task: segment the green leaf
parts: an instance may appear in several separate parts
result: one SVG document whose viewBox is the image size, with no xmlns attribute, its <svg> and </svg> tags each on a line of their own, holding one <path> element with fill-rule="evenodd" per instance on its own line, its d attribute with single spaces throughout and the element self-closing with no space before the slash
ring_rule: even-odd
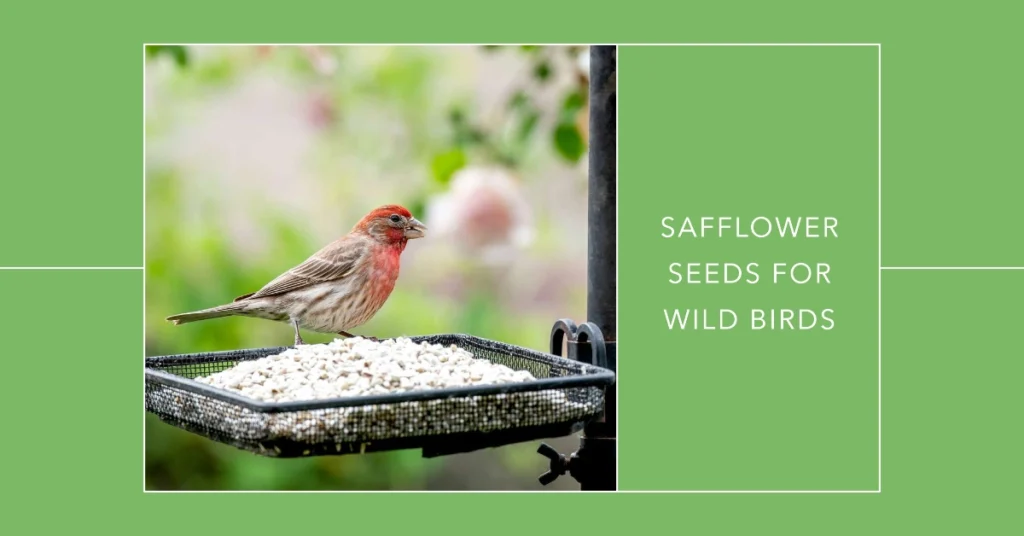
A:
<svg viewBox="0 0 1024 536">
<path fill-rule="evenodd" d="M 584 151 L 584 143 L 577 127 L 574 122 L 561 122 L 556 128 L 553 135 L 555 147 L 559 154 L 568 161 L 573 163 L 578 162 Z"/>
<path fill-rule="evenodd" d="M 510 97 L 507 105 L 508 109 L 512 110 L 519 109 L 528 105 L 529 103 L 529 98 L 524 90 L 517 91 Z"/>
<path fill-rule="evenodd" d="M 174 58 L 179 67 L 184 67 L 188 65 L 189 60 L 187 52 L 185 48 L 181 46 L 172 46 L 170 52 Z"/>
<path fill-rule="evenodd" d="M 573 90 L 564 98 L 560 117 L 560 121 L 566 123 L 574 121 L 577 114 L 586 104 L 587 97 L 579 90 Z"/>
<path fill-rule="evenodd" d="M 517 156 L 513 153 L 511 151 L 495 147 L 492 150 L 494 160 L 501 165 L 510 169 L 514 169 L 518 168 L 519 160 Z"/>
<path fill-rule="evenodd" d="M 517 138 L 520 142 L 524 142 L 531 136 L 539 121 L 541 115 L 535 110 L 530 110 L 524 114 L 522 121 L 519 126 L 517 133 Z"/>
<path fill-rule="evenodd" d="M 522 142 L 531 136 L 540 118 L 540 113 L 534 105 L 526 92 L 520 89 L 509 98 L 508 107 L 511 111 L 516 112 L 519 118 L 518 125 L 514 135 L 517 141 Z"/>
<path fill-rule="evenodd" d="M 187 66 L 189 59 L 187 51 L 184 46 L 172 45 L 174 46 L 160 45 L 149 45 L 146 50 L 148 57 L 155 58 L 161 55 L 166 55 L 171 56 L 174 61 L 181 67 Z"/>
<path fill-rule="evenodd" d="M 449 120 L 451 124 L 457 126 L 465 124 L 465 111 L 460 107 L 455 106 L 451 108 L 449 112 Z"/>
<path fill-rule="evenodd" d="M 551 66 L 547 61 L 542 61 L 534 66 L 533 74 L 536 79 L 541 82 L 547 81 L 550 77 L 552 71 Z"/>
<path fill-rule="evenodd" d="M 435 155 L 432 161 L 431 166 L 433 176 L 436 181 L 441 184 L 447 184 L 450 180 L 453 174 L 466 165 L 466 157 L 464 152 L 460 149 L 455 148 Z"/>
<path fill-rule="evenodd" d="M 455 127 L 454 144 L 458 147 L 463 147 L 469 145 L 486 144 L 488 136 L 485 132 L 478 128 L 466 125 Z"/>
<path fill-rule="evenodd" d="M 530 53 L 534 53 L 540 50 L 541 47 L 537 45 L 521 45 L 520 50 Z"/>
<path fill-rule="evenodd" d="M 147 57 L 151 58 L 155 58 L 164 53 L 164 51 L 169 47 L 160 45 L 149 45 L 146 47 Z"/>
</svg>

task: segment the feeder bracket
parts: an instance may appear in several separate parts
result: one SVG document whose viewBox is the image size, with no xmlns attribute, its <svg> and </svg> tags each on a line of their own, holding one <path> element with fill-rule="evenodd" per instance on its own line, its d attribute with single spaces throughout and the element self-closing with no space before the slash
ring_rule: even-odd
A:
<svg viewBox="0 0 1024 536">
<path fill-rule="evenodd" d="M 542 443 L 537 452 L 549 459 L 549 470 L 539 477 L 539 482 L 545 486 L 567 473 L 580 483 L 583 490 L 615 490 L 615 422 L 614 405 L 606 404 L 603 414 L 585 428 L 579 449 L 570 455 L 559 454 L 552 446 Z M 559 319 L 553 326 L 550 339 L 550 351 L 553 355 L 564 356 L 570 359 L 612 370 L 616 370 L 616 346 L 614 341 L 606 341 L 600 329 L 596 324 L 589 322 L 579 325 L 569 319 Z"/>
</svg>

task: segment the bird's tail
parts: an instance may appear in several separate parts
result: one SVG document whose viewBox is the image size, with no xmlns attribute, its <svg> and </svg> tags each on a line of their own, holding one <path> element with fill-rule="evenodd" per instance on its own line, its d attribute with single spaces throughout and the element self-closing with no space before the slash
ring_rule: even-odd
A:
<svg viewBox="0 0 1024 536">
<path fill-rule="evenodd" d="M 232 316 L 241 311 L 243 307 L 235 303 L 231 303 L 215 307 L 198 311 L 179 314 L 168 317 L 165 319 L 172 322 L 176 325 L 203 320 L 228 316 Z"/>
</svg>

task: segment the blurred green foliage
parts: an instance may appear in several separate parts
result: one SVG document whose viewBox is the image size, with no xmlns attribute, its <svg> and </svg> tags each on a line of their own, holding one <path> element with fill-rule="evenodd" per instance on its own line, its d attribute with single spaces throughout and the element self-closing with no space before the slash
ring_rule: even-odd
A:
<svg viewBox="0 0 1024 536">
<path fill-rule="evenodd" d="M 179 66 L 183 67 L 188 64 L 189 57 L 185 46 L 148 45 L 146 49 L 147 58 L 151 58 L 163 55 L 170 56 Z"/>
<path fill-rule="evenodd" d="M 583 47 L 542 47 L 529 45 L 519 47 L 520 51 L 528 57 L 531 67 L 531 76 L 519 81 L 520 88 L 513 93 L 507 104 L 507 122 L 511 126 L 510 133 L 503 136 L 499 133 L 485 131 L 467 119 L 463 110 L 455 109 L 450 116 L 454 145 L 477 150 L 493 161 L 512 167 L 517 166 L 530 146 L 530 142 L 544 113 L 536 103 L 532 95 L 534 90 L 545 85 L 555 73 L 553 58 L 554 54 L 562 53 L 574 59 L 583 51 Z M 586 105 L 588 94 L 586 80 L 580 77 L 575 86 L 567 89 L 563 99 L 564 105 L 557 113 L 550 135 L 551 142 L 557 153 L 569 163 L 577 163 L 585 151 L 585 143 L 577 119 L 579 114 Z M 507 47 L 487 45 L 486 50 L 493 52 Z"/>
<path fill-rule="evenodd" d="M 436 103 L 426 86 L 438 73 L 428 57 L 408 46 L 386 51 L 387 58 L 357 77 L 344 70 L 345 51 L 329 50 L 342 64 L 340 75 L 317 74 L 314 63 L 297 47 L 283 47 L 265 61 L 254 51 L 200 57 L 184 47 L 154 46 L 146 48 L 151 66 L 168 58 L 178 71 L 164 81 L 165 88 L 182 100 L 215 94 L 239 82 L 240 76 L 266 61 L 326 95 L 319 141 L 311 165 L 329 168 L 318 194 L 356 204 L 367 192 L 333 165 L 338 145 L 375 163 L 384 171 L 411 162 L 423 167 L 427 181 L 401 185 L 399 201 L 420 215 L 429 195 L 445 188 L 454 173 L 471 163 L 492 162 L 515 168 L 524 164 L 543 118 L 548 115 L 553 151 L 568 163 L 578 161 L 586 148 L 575 118 L 585 106 L 586 86 L 582 81 L 567 89 L 561 108 L 547 112 L 535 103 L 531 90 L 550 81 L 554 73 L 552 54 L 565 53 L 573 57 L 581 50 L 525 46 L 518 49 L 532 67 L 509 99 L 500 126 L 487 129 L 476 119 L 466 102 Z M 252 292 L 323 245 L 311 239 L 302 215 L 278 209 L 274 199 L 237 199 L 248 207 L 246 226 L 261 230 L 262 254 L 244 254 L 223 227 L 224 199 L 196 197 L 203 187 L 187 188 L 189 169 L 176 161 L 152 161 L 147 157 L 146 226 L 146 352 L 153 355 L 285 345 L 292 343 L 289 325 L 238 317 L 172 327 L 164 318 L 170 314 L 209 307 Z M 146 484 L 149 489 L 415 489 L 461 485 L 456 471 L 492 471 L 495 464 L 503 469 L 487 481 L 496 488 L 535 487 L 535 476 L 545 468 L 533 442 L 460 457 L 424 460 L 417 451 L 292 460 L 262 458 L 171 427 L 146 414 Z M 512 322 L 501 304 L 501 286 L 492 270 L 464 263 L 451 268 L 459 272 L 460 293 L 443 299 L 403 279 L 381 312 L 357 333 L 386 337 L 410 334 L 462 332 L 544 350 L 553 315 L 545 310 L 519 311 Z M 409 134 L 402 143 L 383 147 L 368 136 L 354 136 L 344 128 L 345 119 L 374 104 L 397 116 Z M 163 136 L 178 122 L 190 120 L 159 110 L 147 112 L 147 139 Z M 541 219 L 539 248 L 544 255 L 559 251 L 556 238 L 545 234 Z M 582 305 L 584 284 L 569 293 L 565 307 Z M 438 106 L 447 109 L 447 128 L 439 131 L 434 123 Z M 328 342 L 332 335 L 302 333 L 308 343 Z M 551 487 L 573 488 L 568 478 Z"/>
</svg>

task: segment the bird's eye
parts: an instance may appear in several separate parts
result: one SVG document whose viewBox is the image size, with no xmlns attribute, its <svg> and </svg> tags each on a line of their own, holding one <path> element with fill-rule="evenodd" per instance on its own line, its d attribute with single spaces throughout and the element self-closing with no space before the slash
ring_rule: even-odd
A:
<svg viewBox="0 0 1024 536">
<path fill-rule="evenodd" d="M 394 223 L 399 223 L 401 220 L 401 218 L 397 215 L 394 214 L 390 216 L 390 221 Z"/>
</svg>

